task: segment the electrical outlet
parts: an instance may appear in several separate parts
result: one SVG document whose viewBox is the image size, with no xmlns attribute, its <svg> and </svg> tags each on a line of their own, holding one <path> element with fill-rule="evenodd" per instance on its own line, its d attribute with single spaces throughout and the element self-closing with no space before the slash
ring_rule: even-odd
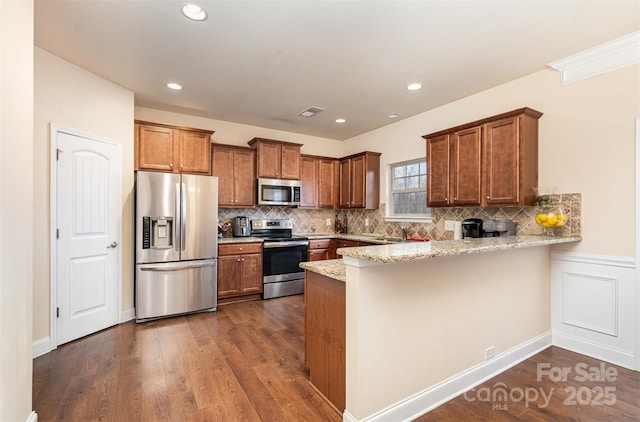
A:
<svg viewBox="0 0 640 422">
<path fill-rule="evenodd" d="M 331 220 L 332 219 L 328 218 L 326 220 L 326 226 L 331 226 Z"/>
<path fill-rule="evenodd" d="M 445 230 L 448 231 L 454 231 L 455 229 L 455 221 L 449 220 L 445 220 Z"/>
<path fill-rule="evenodd" d="M 369 225 L 369 219 L 367 218 L 366 217 L 364 223 L 365 227 L 368 227 Z"/>
<path fill-rule="evenodd" d="M 489 360 L 495 357 L 495 346 L 492 346 L 485 349 L 485 360 Z"/>
</svg>

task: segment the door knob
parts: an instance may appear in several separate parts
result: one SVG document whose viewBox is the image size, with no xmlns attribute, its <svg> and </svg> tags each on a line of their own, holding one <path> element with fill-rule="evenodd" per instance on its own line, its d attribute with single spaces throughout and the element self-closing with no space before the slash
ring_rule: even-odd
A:
<svg viewBox="0 0 640 422">
<path fill-rule="evenodd" d="M 107 247 L 110 248 L 116 248 L 118 245 L 118 243 L 114 241 Z"/>
</svg>

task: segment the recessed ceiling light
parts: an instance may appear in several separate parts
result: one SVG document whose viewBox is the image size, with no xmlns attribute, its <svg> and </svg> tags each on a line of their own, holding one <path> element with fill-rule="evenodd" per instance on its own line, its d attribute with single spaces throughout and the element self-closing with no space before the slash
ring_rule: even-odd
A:
<svg viewBox="0 0 640 422">
<path fill-rule="evenodd" d="M 197 21 L 203 21 L 207 19 L 207 15 L 206 11 L 199 6 L 194 4 L 187 4 L 182 7 L 181 11 L 182 11 L 183 15 L 192 20 Z"/>
<path fill-rule="evenodd" d="M 387 116 L 389 118 L 396 118 L 400 115 L 397 113 L 388 113 Z"/>
<path fill-rule="evenodd" d="M 407 86 L 407 89 L 413 91 L 418 90 L 422 88 L 422 85 L 419 83 L 412 83 Z"/>
<path fill-rule="evenodd" d="M 347 120 L 343 118 L 339 118 L 334 121 L 337 123 L 345 123 L 346 121 Z"/>
<path fill-rule="evenodd" d="M 183 88 L 180 84 L 174 83 L 167 83 L 167 87 L 173 90 L 182 90 Z"/>
</svg>

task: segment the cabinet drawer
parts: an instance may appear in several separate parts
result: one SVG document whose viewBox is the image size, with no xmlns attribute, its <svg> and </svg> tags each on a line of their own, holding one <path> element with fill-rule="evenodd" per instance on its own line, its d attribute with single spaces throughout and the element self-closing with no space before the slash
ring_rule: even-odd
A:
<svg viewBox="0 0 640 422">
<path fill-rule="evenodd" d="M 330 243 L 331 239 L 315 239 L 309 241 L 309 250 L 316 249 L 325 249 L 330 247 Z"/>
<path fill-rule="evenodd" d="M 224 244 L 218 246 L 218 250 L 219 256 L 237 255 L 241 254 L 262 253 L 262 243 L 238 243 L 236 244 Z"/>
</svg>

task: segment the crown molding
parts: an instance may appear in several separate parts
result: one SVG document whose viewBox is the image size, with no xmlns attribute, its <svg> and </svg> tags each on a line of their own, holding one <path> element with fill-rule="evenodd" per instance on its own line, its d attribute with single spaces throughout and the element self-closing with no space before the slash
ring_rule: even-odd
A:
<svg viewBox="0 0 640 422">
<path fill-rule="evenodd" d="M 549 67 L 560 72 L 562 85 L 575 82 L 625 67 L 631 65 L 640 63 L 640 31 L 638 31 L 622 37 L 553 62 L 548 64 Z"/>
</svg>

